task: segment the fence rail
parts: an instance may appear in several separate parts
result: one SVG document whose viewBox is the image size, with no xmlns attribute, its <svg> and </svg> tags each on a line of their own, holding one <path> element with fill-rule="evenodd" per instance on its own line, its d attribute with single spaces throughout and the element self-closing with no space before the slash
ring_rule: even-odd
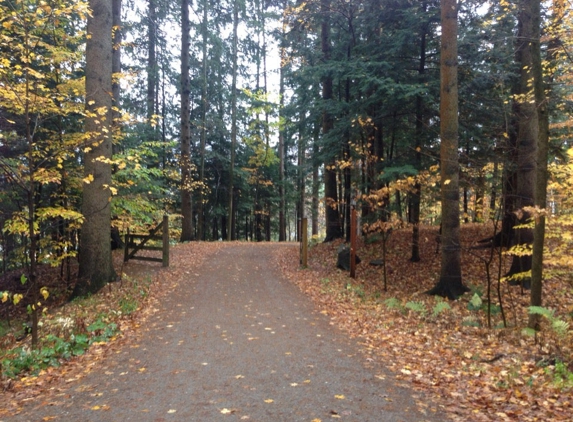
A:
<svg viewBox="0 0 573 422">
<path fill-rule="evenodd" d="M 130 234 L 129 228 L 125 236 L 124 263 L 131 259 L 136 260 L 159 262 L 162 262 L 164 268 L 169 266 L 169 231 L 168 216 L 164 216 L 162 221 L 146 235 L 138 234 Z M 136 254 L 141 250 L 162 251 L 162 258 L 154 257 L 137 256 Z M 146 244 L 151 240 L 162 240 L 162 246 L 155 246 Z M 159 229 L 162 229 L 162 234 L 158 236 Z"/>
</svg>

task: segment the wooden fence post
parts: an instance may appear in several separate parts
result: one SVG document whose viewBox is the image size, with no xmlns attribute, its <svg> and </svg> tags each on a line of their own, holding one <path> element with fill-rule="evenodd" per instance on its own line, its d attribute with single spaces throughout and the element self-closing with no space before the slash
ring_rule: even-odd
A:
<svg viewBox="0 0 573 422">
<path fill-rule="evenodd" d="M 162 241 L 163 245 L 162 250 L 163 254 L 162 259 L 162 263 L 163 267 L 169 267 L 169 227 L 168 216 L 164 214 L 163 219 L 163 226 Z"/>
<path fill-rule="evenodd" d="M 301 263 L 303 268 L 306 268 L 308 264 L 308 232 L 307 225 L 308 227 L 308 222 L 307 218 L 302 218 L 301 223 L 301 232 L 302 252 Z"/>
<path fill-rule="evenodd" d="M 355 279 L 356 263 L 356 227 L 357 223 L 356 218 L 356 208 L 352 207 L 351 215 L 350 234 L 351 241 L 350 250 L 350 277 Z"/>
<path fill-rule="evenodd" d="M 130 240 L 130 231 L 128 226 L 125 236 L 124 258 L 124 262 L 127 262 L 129 258 L 128 259 L 129 252 Z"/>
</svg>

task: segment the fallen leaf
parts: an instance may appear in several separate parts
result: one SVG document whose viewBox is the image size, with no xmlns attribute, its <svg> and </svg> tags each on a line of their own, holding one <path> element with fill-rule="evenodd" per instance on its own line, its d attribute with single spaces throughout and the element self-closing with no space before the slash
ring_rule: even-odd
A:
<svg viewBox="0 0 573 422">
<path fill-rule="evenodd" d="M 267 403 L 272 403 L 275 401 L 272 399 L 265 399 L 264 402 Z"/>
</svg>

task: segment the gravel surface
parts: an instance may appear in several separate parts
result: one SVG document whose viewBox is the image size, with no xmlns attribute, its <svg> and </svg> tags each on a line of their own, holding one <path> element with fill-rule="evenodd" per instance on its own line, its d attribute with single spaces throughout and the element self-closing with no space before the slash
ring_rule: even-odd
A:
<svg viewBox="0 0 573 422">
<path fill-rule="evenodd" d="M 329 318 L 315 310 L 310 300 L 293 285 L 281 277 L 279 269 L 274 267 L 273 248 L 296 247 L 292 245 L 232 243 L 224 246 L 199 268 L 190 268 L 178 289 L 161 302 L 160 310 L 150 317 L 138 342 L 105 359 L 101 369 L 94 371 L 70 387 L 66 395 L 51 405 L 32 405 L 22 413 L 6 420 L 23 421 L 262 421 L 323 421 L 339 419 L 345 421 L 444 421 L 446 416 L 419 413 L 414 402 L 422 399 L 411 391 L 394 385 L 391 374 L 361 353 L 356 343 L 330 324 Z"/>
</svg>

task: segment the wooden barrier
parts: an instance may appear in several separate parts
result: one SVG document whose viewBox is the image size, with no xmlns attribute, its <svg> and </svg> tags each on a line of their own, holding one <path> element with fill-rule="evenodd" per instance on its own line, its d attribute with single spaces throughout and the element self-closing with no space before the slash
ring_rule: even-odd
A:
<svg viewBox="0 0 573 422">
<path fill-rule="evenodd" d="M 138 260 L 158 262 L 162 262 L 164 268 L 169 266 L 169 233 L 168 216 L 165 215 L 162 222 L 158 224 L 155 228 L 150 231 L 148 235 L 130 234 L 128 229 L 125 239 L 124 262 L 126 262 L 131 259 Z M 162 250 L 162 258 L 137 256 L 136 253 L 142 250 Z M 147 245 L 148 240 L 162 240 L 162 247 Z M 162 229 L 162 234 L 160 237 L 157 233 Z"/>
<path fill-rule="evenodd" d="M 301 223 L 301 252 L 300 263 L 303 268 L 307 268 L 308 256 L 308 222 L 307 218 L 302 218 Z"/>
<path fill-rule="evenodd" d="M 356 236 L 357 228 L 357 221 L 356 210 L 353 206 L 351 211 L 350 238 L 350 277 L 355 279 L 356 265 L 356 244 L 357 240 Z"/>
</svg>

